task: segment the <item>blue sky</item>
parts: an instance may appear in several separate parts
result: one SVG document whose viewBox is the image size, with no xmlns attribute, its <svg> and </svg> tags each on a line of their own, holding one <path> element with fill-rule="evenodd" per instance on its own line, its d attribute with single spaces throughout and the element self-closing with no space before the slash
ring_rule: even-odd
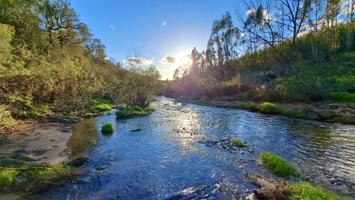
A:
<svg viewBox="0 0 355 200">
<path fill-rule="evenodd" d="M 205 49 L 210 32 L 213 20 L 220 18 L 224 13 L 228 11 L 235 15 L 236 11 L 241 8 L 240 1 L 236 0 L 71 0 L 71 5 L 78 14 L 82 22 L 87 23 L 95 37 L 100 39 L 106 47 L 106 52 L 109 58 L 113 58 L 118 62 L 123 62 L 123 60 L 129 57 L 141 57 L 153 62 L 161 73 L 163 79 L 171 78 L 176 66 L 169 64 L 162 64 L 161 59 L 165 56 L 173 56 L 180 60 L 183 54 L 188 54 L 194 46 L 200 50 Z"/>
</svg>

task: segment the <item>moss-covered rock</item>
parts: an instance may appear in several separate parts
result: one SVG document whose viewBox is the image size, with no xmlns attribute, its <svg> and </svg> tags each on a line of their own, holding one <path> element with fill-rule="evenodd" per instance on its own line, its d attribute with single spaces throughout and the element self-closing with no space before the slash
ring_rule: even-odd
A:
<svg viewBox="0 0 355 200">
<path fill-rule="evenodd" d="M 106 123 L 102 126 L 101 131 L 103 134 L 108 134 L 113 133 L 114 129 L 114 125 L 113 127 L 112 123 Z"/>
</svg>

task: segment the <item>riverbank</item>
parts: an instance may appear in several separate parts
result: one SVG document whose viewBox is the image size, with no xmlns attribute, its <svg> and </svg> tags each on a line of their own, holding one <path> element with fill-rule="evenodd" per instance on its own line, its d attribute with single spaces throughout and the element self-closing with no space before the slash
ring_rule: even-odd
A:
<svg viewBox="0 0 355 200">
<path fill-rule="evenodd" d="M 187 97 L 175 97 L 176 101 L 196 104 L 215 107 L 225 108 L 242 109 L 247 110 L 253 112 L 258 112 L 267 114 L 280 115 L 286 116 L 292 118 L 296 118 L 314 120 L 324 122 L 328 122 L 332 123 L 335 122 L 347 124 L 355 124 L 355 103 L 343 103 L 329 102 L 307 103 L 278 103 L 243 101 L 237 99 L 233 97 L 200 98 L 198 99 Z"/>
</svg>

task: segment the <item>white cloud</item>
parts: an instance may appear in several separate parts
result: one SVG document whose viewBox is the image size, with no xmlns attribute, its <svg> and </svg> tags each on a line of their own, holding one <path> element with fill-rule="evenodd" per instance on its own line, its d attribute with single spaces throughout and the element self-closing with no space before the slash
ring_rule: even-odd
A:
<svg viewBox="0 0 355 200">
<path fill-rule="evenodd" d="M 114 28 L 114 25 L 110 24 L 112 25 L 109 25 L 109 28 L 112 30 L 114 30 L 115 26 Z"/>
<path fill-rule="evenodd" d="M 165 21 L 164 20 L 161 24 L 161 26 L 167 26 L 169 24 Z"/>
<path fill-rule="evenodd" d="M 123 61 L 123 62 L 125 65 L 133 67 L 144 66 L 153 64 L 154 61 L 152 59 L 148 59 L 140 57 L 129 57 L 124 60 Z"/>
<path fill-rule="evenodd" d="M 165 65 L 170 64 L 175 64 L 176 62 L 176 58 L 172 56 L 165 56 L 160 60 L 161 64 L 167 64 Z"/>
</svg>

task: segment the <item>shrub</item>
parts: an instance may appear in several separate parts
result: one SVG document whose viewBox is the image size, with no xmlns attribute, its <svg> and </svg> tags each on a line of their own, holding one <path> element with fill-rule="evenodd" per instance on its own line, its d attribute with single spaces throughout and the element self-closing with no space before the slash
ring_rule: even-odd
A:
<svg viewBox="0 0 355 200">
<path fill-rule="evenodd" d="M 11 112 L 9 111 L 7 106 L 1 105 L 0 106 L 0 133 L 4 133 L 6 131 L 10 131 L 14 128 L 16 124 L 16 120 L 11 116 Z"/>
<path fill-rule="evenodd" d="M 277 105 L 272 103 L 266 102 L 265 102 L 261 104 L 260 103 L 259 108 L 262 113 L 271 114 L 284 114 L 285 112 L 285 110 L 281 108 Z"/>
<path fill-rule="evenodd" d="M 231 141 L 231 144 L 235 146 L 243 148 L 243 147 L 247 147 L 248 145 L 246 143 L 239 139 L 235 139 Z"/>
<path fill-rule="evenodd" d="M 303 182 L 299 183 L 294 183 L 290 185 L 289 186 L 293 193 L 289 199 L 292 200 L 317 200 L 315 199 L 324 200 L 341 200 L 341 198 L 335 195 L 320 188 L 317 188 L 313 186 L 309 183 Z"/>
<path fill-rule="evenodd" d="M 285 160 L 278 156 L 270 152 L 263 151 L 259 156 L 261 160 L 266 166 L 267 169 L 273 173 L 278 176 L 287 178 L 288 177 L 293 176 L 297 177 L 300 176 L 300 175 L 296 169 L 285 161 Z"/>
<path fill-rule="evenodd" d="M 335 101 L 338 102 L 355 102 L 355 93 L 341 92 L 332 92 L 328 95 L 330 99 Z"/>
<path fill-rule="evenodd" d="M 102 128 L 101 131 L 103 134 L 108 134 L 113 132 L 114 130 L 114 128 L 112 124 L 110 123 L 105 123 Z"/>
<path fill-rule="evenodd" d="M 139 116 L 145 116 L 150 114 L 155 111 L 154 110 L 154 109 L 147 107 L 148 108 L 144 108 L 136 106 L 128 106 L 130 107 L 120 108 L 116 113 L 116 117 L 119 119 L 124 119 Z"/>
</svg>

